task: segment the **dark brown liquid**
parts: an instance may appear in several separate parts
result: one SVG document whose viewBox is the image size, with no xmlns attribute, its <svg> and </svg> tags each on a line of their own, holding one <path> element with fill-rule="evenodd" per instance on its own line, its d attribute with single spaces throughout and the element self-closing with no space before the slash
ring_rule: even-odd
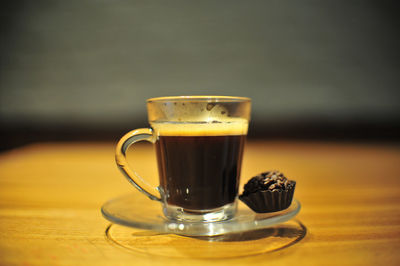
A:
<svg viewBox="0 0 400 266">
<path fill-rule="evenodd" d="M 217 208 L 234 201 L 238 191 L 239 181 L 245 137 L 244 135 L 225 136 L 160 136 L 156 144 L 156 148 L 161 187 L 164 191 L 168 204 L 174 205 L 192 210 L 209 209 Z"/>
</svg>

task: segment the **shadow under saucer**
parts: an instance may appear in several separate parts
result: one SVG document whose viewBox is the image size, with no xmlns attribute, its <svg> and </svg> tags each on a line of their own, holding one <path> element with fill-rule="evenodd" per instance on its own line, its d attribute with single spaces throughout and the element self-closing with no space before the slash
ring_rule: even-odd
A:
<svg viewBox="0 0 400 266">
<path fill-rule="evenodd" d="M 290 220 L 290 221 L 273 226 L 257 230 L 226 234 L 215 236 L 184 236 L 173 234 L 164 234 L 149 230 L 145 230 L 110 224 L 106 230 L 106 238 L 113 244 L 123 248 L 128 251 L 167 257 L 184 258 L 193 258 L 216 259 L 242 257 L 260 254 L 280 250 L 296 244 L 304 238 L 307 232 L 306 228 L 299 220 Z"/>
</svg>

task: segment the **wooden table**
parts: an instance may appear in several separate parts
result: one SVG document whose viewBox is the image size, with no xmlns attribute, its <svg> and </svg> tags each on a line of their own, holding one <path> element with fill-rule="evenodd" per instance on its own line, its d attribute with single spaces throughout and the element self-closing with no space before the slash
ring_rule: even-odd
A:
<svg viewBox="0 0 400 266">
<path fill-rule="evenodd" d="M 114 143 L 51 143 L 30 145 L 0 154 L 0 265 L 206 265 L 340 265 L 344 264 L 359 265 L 400 265 L 400 147 L 395 145 L 329 143 L 317 142 L 281 142 L 249 141 L 246 148 L 241 182 L 262 171 L 269 169 L 278 169 L 297 182 L 295 197 L 302 203 L 302 210 L 293 223 L 305 226 L 299 232 L 303 235 L 289 245 L 272 248 L 267 247 L 273 239 L 289 241 L 292 236 L 286 234 L 288 230 L 274 230 L 281 233 L 277 238 L 265 233 L 264 237 L 252 238 L 244 235 L 225 241 L 215 241 L 172 235 L 163 235 L 150 231 L 129 229 L 112 224 L 114 238 L 106 237 L 106 231 L 110 224 L 100 213 L 100 208 L 106 200 L 134 191 L 114 165 Z M 129 152 L 128 157 L 140 173 L 156 182 L 157 170 L 152 145 L 144 144 Z"/>
</svg>

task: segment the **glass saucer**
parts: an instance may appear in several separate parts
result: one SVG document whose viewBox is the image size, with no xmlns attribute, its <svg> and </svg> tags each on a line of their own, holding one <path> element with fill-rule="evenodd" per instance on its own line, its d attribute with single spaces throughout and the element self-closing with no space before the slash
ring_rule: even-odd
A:
<svg viewBox="0 0 400 266">
<path fill-rule="evenodd" d="M 268 213 L 255 213 L 239 200 L 238 210 L 234 218 L 226 221 L 204 223 L 198 222 L 187 222 L 168 220 L 163 215 L 161 203 L 150 200 L 139 193 L 139 191 L 110 200 L 102 206 L 101 211 L 104 217 L 108 220 L 114 223 L 130 227 L 153 230 L 162 233 L 176 234 L 187 236 L 212 236 L 249 231 L 265 228 L 287 221 L 297 215 L 301 207 L 300 203 L 295 198 L 289 208 L 278 212 Z"/>
</svg>

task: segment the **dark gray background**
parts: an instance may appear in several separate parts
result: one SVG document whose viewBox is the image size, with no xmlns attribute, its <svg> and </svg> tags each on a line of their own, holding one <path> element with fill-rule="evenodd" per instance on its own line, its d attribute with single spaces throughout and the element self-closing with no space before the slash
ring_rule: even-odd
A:
<svg viewBox="0 0 400 266">
<path fill-rule="evenodd" d="M 0 84 L 0 121 L 3 133 L 9 137 L 21 134 L 46 136 L 50 139 L 63 132 L 73 138 L 85 135 L 112 136 L 138 126 L 147 126 L 146 120 L 145 99 L 156 96 L 206 94 L 247 96 L 253 99 L 252 135 L 260 137 L 300 136 L 321 137 L 361 137 L 369 135 L 383 138 L 397 136 L 400 118 L 399 91 L 400 71 L 399 10 L 395 1 L 206 1 L 85 1 L 1 1 Z"/>
</svg>

